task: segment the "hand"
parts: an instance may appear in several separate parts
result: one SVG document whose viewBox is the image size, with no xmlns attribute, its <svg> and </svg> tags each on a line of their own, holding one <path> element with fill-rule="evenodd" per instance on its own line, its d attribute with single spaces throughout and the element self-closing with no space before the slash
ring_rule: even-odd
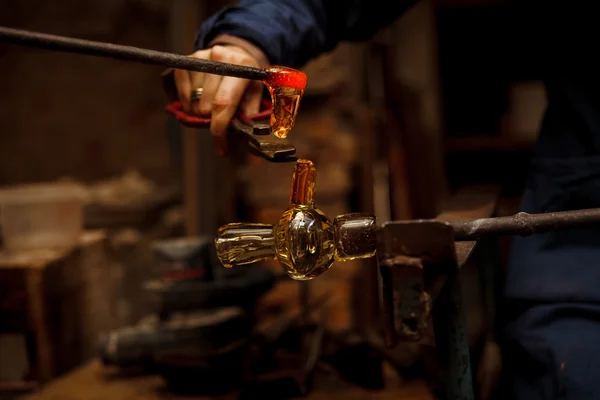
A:
<svg viewBox="0 0 600 400">
<path fill-rule="evenodd" d="M 179 98 L 185 111 L 200 116 L 211 116 L 211 123 L 210 130 L 217 154 L 221 156 L 227 155 L 227 142 L 226 137 L 227 129 L 231 120 L 238 109 L 246 115 L 251 115 L 259 112 L 263 87 L 261 82 L 239 78 L 222 76 L 182 70 L 175 70 L 175 80 Z M 193 53 L 192 57 L 259 68 L 264 66 L 246 50 L 236 45 L 216 45 L 213 47 Z M 203 88 L 203 93 L 199 100 L 191 100 L 191 92 L 198 88 Z"/>
</svg>

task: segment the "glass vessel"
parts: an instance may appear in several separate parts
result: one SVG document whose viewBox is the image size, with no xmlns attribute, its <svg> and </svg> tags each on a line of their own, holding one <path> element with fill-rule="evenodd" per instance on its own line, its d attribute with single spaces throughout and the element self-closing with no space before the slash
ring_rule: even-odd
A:
<svg viewBox="0 0 600 400">
<path fill-rule="evenodd" d="M 311 280 L 327 271 L 336 260 L 341 262 L 355 259 L 372 257 L 375 253 L 377 224 L 375 216 L 370 214 L 355 213 L 339 215 L 332 221 L 320 210 L 315 205 L 314 201 L 316 178 L 316 170 L 312 161 L 300 159 L 296 164 L 292 179 L 289 204 L 276 225 L 253 223 L 231 223 L 219 228 L 215 242 L 218 257 L 226 268 L 253 263 L 268 259 L 277 259 L 286 273 L 295 280 Z"/>
</svg>

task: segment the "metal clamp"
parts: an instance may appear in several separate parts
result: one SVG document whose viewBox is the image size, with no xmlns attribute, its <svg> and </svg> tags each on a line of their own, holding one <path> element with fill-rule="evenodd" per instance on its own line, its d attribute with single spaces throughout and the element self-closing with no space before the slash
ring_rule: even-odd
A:
<svg viewBox="0 0 600 400">
<path fill-rule="evenodd" d="M 377 259 L 383 286 L 383 300 L 386 334 L 386 344 L 391 347 L 401 340 L 419 341 L 425 337 L 429 321 L 433 319 L 433 330 L 440 369 L 444 379 L 447 398 L 473 400 L 473 393 L 468 340 L 460 296 L 456 250 L 454 243 L 454 231 L 449 223 L 431 220 L 416 220 L 418 221 L 392 222 L 384 224 L 378 234 Z"/>
</svg>

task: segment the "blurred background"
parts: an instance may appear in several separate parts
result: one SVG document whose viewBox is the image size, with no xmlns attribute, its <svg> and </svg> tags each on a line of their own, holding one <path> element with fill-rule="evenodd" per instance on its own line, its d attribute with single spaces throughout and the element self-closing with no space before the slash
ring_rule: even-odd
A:
<svg viewBox="0 0 600 400">
<path fill-rule="evenodd" d="M 206 269 L 200 286 L 180 290 L 207 293 L 214 289 L 211 279 L 251 279 L 220 277 L 222 268 L 206 250 L 220 224 L 239 221 L 275 223 L 287 205 L 293 165 L 272 164 L 254 158 L 216 159 L 208 132 L 181 127 L 164 112 L 167 101 L 160 78 L 161 67 L 0 44 L 0 223 L 3 227 L 4 248 L 0 253 L 0 397 L 34 392 L 31 398 L 158 398 L 163 381 L 156 378 L 156 365 L 150 373 L 100 382 L 98 352 L 107 355 L 109 343 L 98 339 L 108 332 L 124 340 L 122 329 L 133 326 L 156 312 L 156 299 L 165 308 L 164 276 L 174 271 Z M 349 212 L 374 212 L 379 220 L 433 218 L 443 212 L 456 192 L 498 188 L 497 215 L 516 213 L 545 103 L 545 91 L 523 56 L 528 50 L 508 30 L 505 3 L 499 0 L 422 0 L 391 26 L 366 43 L 345 43 L 304 67 L 309 82 L 291 138 L 301 156 L 312 159 L 317 168 L 316 204 L 330 217 Z M 195 30 L 204 19 L 230 2 L 193 0 L 110 0 L 16 1 L 0 0 L 0 25 L 93 40 L 185 54 L 192 53 Z M 317 381 L 306 396 L 385 396 L 433 399 L 427 377 L 427 354 L 417 343 L 398 347 L 391 358 L 376 365 L 387 384 L 358 382 L 367 378 L 345 379 L 346 384 Z M 359 332 L 378 318 L 359 288 L 366 268 L 363 261 L 337 265 L 310 285 L 310 298 L 327 297 L 326 332 Z M 262 266 L 277 278 L 272 288 L 264 276 L 264 288 L 235 299 L 221 306 L 250 301 L 259 314 L 295 315 L 301 307 L 299 282 L 278 278 L 280 270 L 276 262 Z M 461 272 L 469 335 L 475 353 L 493 327 L 483 306 L 477 268 Z M 353 351 L 366 360 L 358 345 L 335 359 L 353 365 Z M 502 242 L 497 264 L 501 272 L 509 242 Z M 169 354 L 169 372 L 159 371 L 162 378 L 173 376 L 174 355 Z M 316 376 L 329 376 L 331 371 L 322 365 L 315 367 Z M 175 309 L 190 300 L 174 299 Z M 165 322 L 159 311 L 158 322 L 146 322 L 151 326 Z M 51 238 L 34 236 L 44 230 Z"/>
</svg>

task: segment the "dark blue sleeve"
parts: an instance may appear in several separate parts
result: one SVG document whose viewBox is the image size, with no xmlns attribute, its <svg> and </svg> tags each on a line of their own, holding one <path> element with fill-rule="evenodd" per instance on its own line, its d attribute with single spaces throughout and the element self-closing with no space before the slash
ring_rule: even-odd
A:
<svg viewBox="0 0 600 400">
<path fill-rule="evenodd" d="M 299 68 L 311 59 L 331 50 L 341 41 L 360 41 L 367 40 L 382 28 L 390 24 L 419 0 L 241 0 L 238 4 L 226 8 L 211 17 L 202 24 L 195 43 L 196 49 L 203 49 L 217 34 L 229 34 L 248 40 L 263 50 L 267 55 L 271 63 L 286 66 Z"/>
</svg>

